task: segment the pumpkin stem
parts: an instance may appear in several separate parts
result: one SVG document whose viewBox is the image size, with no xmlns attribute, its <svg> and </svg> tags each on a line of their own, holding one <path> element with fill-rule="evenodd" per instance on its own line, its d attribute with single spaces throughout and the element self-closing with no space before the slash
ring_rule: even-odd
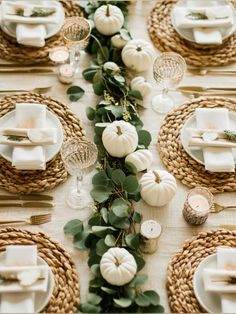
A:
<svg viewBox="0 0 236 314">
<path fill-rule="evenodd" d="M 118 258 L 117 257 L 113 257 L 115 258 L 115 264 L 117 267 L 121 265 L 121 264 Z"/>
<path fill-rule="evenodd" d="M 109 17 L 110 16 L 110 12 L 109 5 L 107 2 L 106 11 L 106 16 Z"/>
<path fill-rule="evenodd" d="M 118 135 L 122 135 L 123 134 L 121 129 L 120 126 L 116 126 L 117 128 L 117 133 Z"/>
<path fill-rule="evenodd" d="M 139 44 L 136 49 L 136 51 L 142 51 L 142 48 Z"/>
<path fill-rule="evenodd" d="M 155 177 L 155 182 L 160 183 L 161 181 L 159 174 L 154 170 L 153 173 Z"/>
</svg>

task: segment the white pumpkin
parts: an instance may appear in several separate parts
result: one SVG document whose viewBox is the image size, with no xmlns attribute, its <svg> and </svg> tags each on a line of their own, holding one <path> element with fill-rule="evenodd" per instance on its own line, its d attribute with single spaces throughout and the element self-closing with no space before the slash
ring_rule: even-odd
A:
<svg viewBox="0 0 236 314">
<path fill-rule="evenodd" d="M 114 47 L 118 49 L 121 49 L 126 45 L 128 41 L 122 38 L 120 34 L 117 34 L 111 37 L 111 42 L 113 46 Z"/>
<path fill-rule="evenodd" d="M 100 262 L 100 270 L 103 277 L 110 284 L 118 286 L 122 286 L 130 282 L 134 277 L 137 271 L 137 266 L 136 262 L 134 258 L 126 249 L 122 248 L 115 247 L 111 248 L 105 253 L 103 255 Z"/>
<path fill-rule="evenodd" d="M 111 156 L 120 158 L 124 157 L 133 152 L 136 148 L 138 144 L 138 135 L 135 127 L 129 123 L 122 120 L 120 121 L 115 121 L 113 122 L 104 129 L 102 136 L 102 141 L 104 146 L 107 151 Z"/>
<path fill-rule="evenodd" d="M 145 71 L 151 67 L 152 67 L 153 62 L 155 54 L 154 50 L 151 44 L 148 42 L 142 39 L 133 39 L 128 42 L 125 46 L 122 51 L 122 59 L 125 65 L 129 68 L 137 72 L 141 72 Z"/>
<path fill-rule="evenodd" d="M 107 5 L 103 5 L 98 8 L 95 12 L 94 17 L 94 22 L 95 26 L 100 33 L 104 35 L 109 36 L 119 32 L 122 27 L 124 23 L 124 16 L 122 12 L 117 6 L 108 4 Z"/>
<path fill-rule="evenodd" d="M 126 156 L 125 161 L 125 162 L 129 162 L 133 164 L 137 169 L 138 172 L 147 169 L 151 166 L 153 158 L 153 157 L 150 151 L 146 149 L 141 149 L 143 150 L 138 150 Z"/>
<path fill-rule="evenodd" d="M 164 170 L 151 170 L 142 176 L 139 182 L 141 186 L 141 196 L 146 203 L 152 206 L 163 206 L 167 204 L 171 200 L 175 194 L 177 189 L 177 185 L 175 179 L 171 174 Z"/>
<path fill-rule="evenodd" d="M 145 78 L 141 76 L 137 76 L 131 80 L 131 89 L 134 90 L 138 90 L 142 96 L 143 98 L 151 92 L 152 88 L 151 84 L 148 82 L 147 82 Z"/>
</svg>

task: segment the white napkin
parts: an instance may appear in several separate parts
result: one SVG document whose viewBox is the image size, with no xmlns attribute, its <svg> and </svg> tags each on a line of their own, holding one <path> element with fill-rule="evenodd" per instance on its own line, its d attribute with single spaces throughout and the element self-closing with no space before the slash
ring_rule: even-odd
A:
<svg viewBox="0 0 236 314">
<path fill-rule="evenodd" d="M 177 27 L 186 29 L 190 28 L 203 27 L 215 28 L 224 27 L 231 27 L 234 23 L 233 12 L 230 6 L 216 6 L 212 7 L 175 7 L 173 10 L 173 16 Z M 192 13 L 201 13 L 206 15 L 209 19 L 202 19 L 196 20 L 188 18 L 187 14 Z"/>
<path fill-rule="evenodd" d="M 203 149 L 203 154 L 205 166 L 205 169 L 212 172 L 234 172 L 235 168 L 235 164 L 232 151 L 232 148 L 207 147 Z M 229 119 L 228 110 L 224 108 L 213 108 L 215 109 L 207 108 L 198 108 L 194 111 L 196 111 L 196 124 L 198 129 L 229 129 Z"/>
<path fill-rule="evenodd" d="M 218 247 L 217 250 L 217 265 L 218 269 L 226 268 L 229 269 L 233 267 L 236 267 L 236 249 L 234 248 Z M 235 313 L 236 311 L 236 294 L 225 294 L 221 296 L 221 299 L 222 313 Z"/>
<path fill-rule="evenodd" d="M 47 33 L 44 25 L 26 24 L 17 24 L 16 27 L 16 39 L 19 44 L 30 46 L 39 47 L 43 47 L 45 44 L 45 38 Z"/>
<path fill-rule="evenodd" d="M 0 312 L 3 313 L 34 313 L 35 293 L 33 292 L 29 292 L 25 293 L 5 293 L 1 295 Z M 27 265 L 33 265 L 32 266 L 37 264 L 37 246 L 19 246 L 6 246 L 6 265 L 17 265 L 21 264 L 22 266 Z"/>
<path fill-rule="evenodd" d="M 194 28 L 193 31 L 194 39 L 196 43 L 201 44 L 221 44 L 222 42 L 222 35 L 220 31 L 216 29 L 212 28 Z"/>
<path fill-rule="evenodd" d="M 25 170 L 45 170 L 46 166 L 45 157 L 45 149 L 41 146 L 28 147 L 22 146 L 16 146 L 13 148 L 12 159 L 12 165 L 18 169 Z M 15 119 L 16 127 L 25 128 L 44 128 L 46 121 L 46 107 L 45 105 L 30 103 L 29 104 L 23 103 L 17 103 L 16 106 L 15 115 Z"/>
</svg>

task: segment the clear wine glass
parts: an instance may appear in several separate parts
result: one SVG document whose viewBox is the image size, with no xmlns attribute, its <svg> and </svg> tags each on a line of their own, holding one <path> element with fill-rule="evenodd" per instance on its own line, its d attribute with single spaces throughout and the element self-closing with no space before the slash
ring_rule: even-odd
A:
<svg viewBox="0 0 236 314">
<path fill-rule="evenodd" d="M 172 52 L 165 52 L 156 58 L 153 65 L 153 75 L 155 80 L 157 84 L 161 86 L 162 90 L 161 94 L 154 96 L 152 100 L 152 106 L 153 110 L 159 113 L 164 114 L 166 113 L 173 107 L 174 103 L 173 99 L 168 95 L 169 88 L 175 88 L 179 83 L 182 79 L 186 70 L 186 63 L 183 57 L 176 53 Z"/>
<path fill-rule="evenodd" d="M 86 170 L 91 169 L 91 166 L 96 162 L 97 158 L 98 151 L 96 145 L 92 142 L 87 140 L 83 140 L 80 138 L 71 138 L 64 142 L 61 149 L 61 154 L 62 160 L 68 173 L 76 177 L 76 183 L 77 181 L 76 187 L 72 189 L 67 196 L 66 200 L 68 205 L 72 208 L 77 209 L 83 209 L 88 205 L 86 196 L 88 192 L 82 184 L 83 180 L 83 175 Z"/>
<path fill-rule="evenodd" d="M 91 31 L 91 27 L 89 21 L 86 19 L 82 17 L 72 17 L 66 19 L 64 24 L 62 28 L 62 35 L 66 43 L 70 50 L 70 64 L 74 67 L 76 71 L 78 70 L 80 55 L 80 51 L 85 48 L 88 44 L 90 36 Z"/>
</svg>

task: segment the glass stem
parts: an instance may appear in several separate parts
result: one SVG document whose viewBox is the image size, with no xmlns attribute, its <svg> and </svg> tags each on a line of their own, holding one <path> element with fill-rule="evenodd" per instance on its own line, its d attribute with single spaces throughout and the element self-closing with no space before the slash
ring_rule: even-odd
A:
<svg viewBox="0 0 236 314">
<path fill-rule="evenodd" d="M 81 190 L 83 178 L 83 176 L 82 172 L 78 174 L 76 178 L 77 194 L 81 195 L 79 194 L 81 194 Z"/>
<path fill-rule="evenodd" d="M 70 63 L 73 67 L 77 67 L 78 63 L 79 63 L 80 55 L 80 51 L 79 47 L 75 45 L 76 46 L 72 46 L 70 49 Z"/>
<path fill-rule="evenodd" d="M 166 87 L 162 89 L 162 98 L 166 98 L 168 93 L 168 87 L 167 89 Z"/>
</svg>

